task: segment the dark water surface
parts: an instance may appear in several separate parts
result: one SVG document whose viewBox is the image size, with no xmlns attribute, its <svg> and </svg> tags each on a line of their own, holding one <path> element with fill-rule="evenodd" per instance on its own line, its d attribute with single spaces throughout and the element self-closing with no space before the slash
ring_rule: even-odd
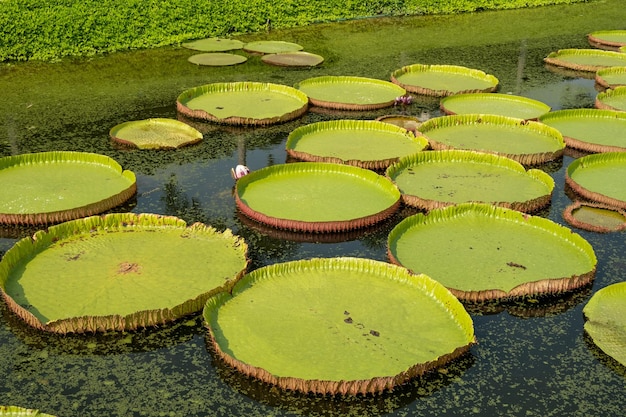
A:
<svg viewBox="0 0 626 417">
<path fill-rule="evenodd" d="M 463 65 L 493 74 L 500 79 L 500 92 L 513 93 L 544 101 L 554 109 L 592 107 L 596 91 L 592 78 L 546 68 L 541 59 L 556 49 L 589 47 L 584 36 L 594 30 L 626 28 L 623 0 L 608 0 L 576 5 L 452 16 L 387 18 L 329 24 L 240 38 L 244 40 L 274 39 L 300 43 L 307 50 L 327 58 L 319 69 L 292 69 L 267 66 L 257 56 L 238 66 L 226 68 L 196 67 L 185 60 L 195 52 L 179 48 L 136 51 L 73 61 L 0 65 L 0 156 L 52 150 L 77 150 L 107 154 L 138 175 L 138 197 L 121 209 L 179 216 L 188 222 L 202 221 L 219 229 L 230 228 L 248 241 L 253 268 L 279 262 L 318 256 L 354 256 L 386 260 L 386 235 L 409 209 L 379 227 L 323 242 L 301 235 L 262 230 L 240 218 L 235 209 L 230 168 L 243 161 L 253 169 L 286 162 L 285 139 L 294 128 L 317 121 L 341 118 L 371 119 L 397 110 L 389 109 L 367 113 L 313 112 L 285 125 L 256 129 L 238 129 L 202 123 L 194 124 L 205 133 L 200 145 L 173 151 L 120 150 L 111 144 L 107 133 L 112 126 L 125 121 L 156 117 L 176 118 L 175 99 L 184 89 L 217 81 L 260 81 L 292 85 L 306 78 L 323 75 L 355 75 L 388 80 L 392 70 L 414 63 Z M 207 350 L 200 316 L 154 330 L 88 337 L 41 335 L 18 322 L 0 303 L 0 405 L 17 405 L 60 416 L 288 416 L 295 415 L 362 416 L 623 416 L 626 408 L 626 371 L 595 349 L 583 334 L 582 308 L 595 290 L 626 279 L 625 233 L 603 235 L 576 230 L 593 245 L 599 262 L 594 286 L 563 299 L 510 306 L 508 310 L 492 314 L 473 314 L 478 343 L 468 357 L 438 372 L 381 395 L 352 398 L 333 398 L 286 393 L 241 377 L 220 365 Z M 565 169 L 574 157 L 569 155 L 545 168 L 557 182 L 552 204 L 542 215 L 563 225 L 562 211 L 571 201 L 564 189 Z M 405 112 L 426 117 L 440 116 L 437 99 L 419 99 Z M 33 230 L 0 228 L 0 255 Z"/>
</svg>

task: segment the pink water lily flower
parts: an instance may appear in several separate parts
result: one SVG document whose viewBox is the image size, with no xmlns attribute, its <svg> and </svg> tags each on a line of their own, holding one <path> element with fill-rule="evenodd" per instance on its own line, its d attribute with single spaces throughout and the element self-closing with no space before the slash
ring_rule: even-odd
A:
<svg viewBox="0 0 626 417">
<path fill-rule="evenodd" d="M 250 170 L 247 166 L 243 165 L 237 165 L 235 168 L 231 168 L 231 174 L 232 178 L 236 180 L 250 173 Z"/>
</svg>

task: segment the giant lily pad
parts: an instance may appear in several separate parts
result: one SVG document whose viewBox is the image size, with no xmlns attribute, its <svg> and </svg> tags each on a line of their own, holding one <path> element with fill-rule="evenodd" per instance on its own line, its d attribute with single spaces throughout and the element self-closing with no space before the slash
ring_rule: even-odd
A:
<svg viewBox="0 0 626 417">
<path fill-rule="evenodd" d="M 287 155 L 300 160 L 315 162 L 329 162 L 344 163 L 370 169 L 384 169 L 401 157 L 424 150 L 428 145 L 428 141 L 421 136 L 416 137 L 405 129 L 391 124 L 378 121 L 364 120 L 336 120 L 314 123 L 300 127 L 291 132 L 286 143 Z"/>
<path fill-rule="evenodd" d="M 178 96 L 177 103 L 177 108 L 180 113 L 188 117 L 235 125 L 267 125 L 285 122 L 299 117 L 306 112 L 308 104 L 308 97 L 302 92 L 287 86 L 269 83 L 245 82 L 235 82 L 231 83 L 217 83 L 200 86 L 187 90 Z"/>
<path fill-rule="evenodd" d="M 34 409 L 29 409 L 21 407 L 13 406 L 0 406 L 0 417 L 55 417 L 51 415 L 43 413 L 38 410 Z"/>
<path fill-rule="evenodd" d="M 626 66 L 622 66 L 620 67 L 609 67 L 597 70 L 595 76 L 595 80 L 597 84 L 604 88 L 615 88 L 621 86 L 626 86 Z"/>
<path fill-rule="evenodd" d="M 229 53 L 225 53 L 214 52 L 210 53 L 197 54 L 188 58 L 189 62 L 197 65 L 208 66 L 227 66 L 240 64 L 246 62 L 247 58 L 245 56 Z"/>
<path fill-rule="evenodd" d="M 522 165 L 508 158 L 491 154 L 457 150 L 423 152 L 405 157 L 387 169 L 386 174 L 399 188 L 404 202 L 408 205 L 427 210 L 468 202 L 483 202 L 527 212 L 535 211 L 550 204 L 554 183 L 553 179 L 543 171 L 535 169 L 526 171 Z"/>
<path fill-rule="evenodd" d="M 388 239 L 388 254 L 391 261 L 412 270 L 426 274 L 439 281 L 461 299 L 473 302 L 491 299 L 498 300 L 529 295 L 556 294 L 575 290 L 589 284 L 594 278 L 597 260 L 590 244 L 580 236 L 569 229 L 542 217 L 528 215 L 517 211 L 486 204 L 467 203 L 430 211 L 427 215 L 421 213 L 407 218 L 398 224 L 391 232 Z"/>
<path fill-rule="evenodd" d="M 524 97 L 506 94 L 490 93 L 468 93 L 464 94 L 457 94 L 445 97 L 441 100 L 440 105 L 441 109 L 447 114 L 469 114 L 474 113 L 499 115 L 524 119 L 535 119 L 551 110 L 550 106 L 539 101 Z"/>
<path fill-rule="evenodd" d="M 595 106 L 596 108 L 613 110 L 622 111 L 626 111 L 626 86 L 619 86 L 615 88 L 607 90 L 596 95 Z"/>
<path fill-rule="evenodd" d="M 413 64 L 394 71 L 391 76 L 391 81 L 403 87 L 409 92 L 431 96 L 439 97 L 462 93 L 485 92 L 492 92 L 496 90 L 499 83 L 497 78 L 480 70 L 468 68 L 462 66 L 446 65 L 435 65 Z"/>
<path fill-rule="evenodd" d="M 114 126 L 110 131 L 111 138 L 116 142 L 141 149 L 173 149 L 192 144 L 198 143 L 203 137 L 202 133 L 185 123 L 177 120 L 164 118 L 154 118 L 142 120 L 126 122 Z"/>
<path fill-rule="evenodd" d="M 595 31 L 587 35 L 588 40 L 591 45 L 599 48 L 613 50 L 626 45 L 626 30 L 601 30 L 599 31 Z"/>
<path fill-rule="evenodd" d="M 128 330 L 161 324 L 201 310 L 209 295 L 229 288 L 233 281 L 245 272 L 247 264 L 247 245 L 228 230 L 221 233 L 209 226 L 197 223 L 189 227 L 180 219 L 149 214 L 126 214 L 95 216 L 63 223 L 38 232 L 31 238 L 24 238 L 8 250 L 0 262 L 0 289 L 9 308 L 30 325 L 38 329 L 58 333 L 77 333 L 116 330 Z"/>
<path fill-rule="evenodd" d="M 621 364 L 626 366 L 626 282 L 619 282 L 601 289 L 594 294 L 584 308 L 583 313 L 587 320 L 584 325 L 584 329 L 594 342 L 603 352 L 611 357 Z"/>
<path fill-rule="evenodd" d="M 256 41 L 245 44 L 243 48 L 246 52 L 264 54 L 269 54 L 287 52 L 293 52 L 302 50 L 304 48 L 302 46 L 296 43 L 281 41 L 265 40 L 267 41 Z"/>
<path fill-rule="evenodd" d="M 262 62 L 272 65 L 288 67 L 311 67 L 319 65 L 325 60 L 322 56 L 302 51 L 296 51 L 294 52 L 285 52 L 268 54 L 261 57 Z"/>
<path fill-rule="evenodd" d="M 626 113 L 610 110 L 588 109 L 569 109 L 551 112 L 540 117 L 539 121 L 560 131 L 567 146 L 589 152 L 599 152 L 626 151 Z"/>
<path fill-rule="evenodd" d="M 459 149 L 472 150 L 493 153 L 508 157 L 526 165 L 535 165 L 554 160 L 562 156 L 565 146 L 561 133 L 557 130 L 538 122 L 496 115 L 480 114 L 469 114 L 465 115 L 450 115 L 429 119 L 417 129 L 426 136 L 432 148 L 437 150 L 446 149 Z"/>
<path fill-rule="evenodd" d="M 594 154 L 582 157 L 575 160 L 570 164 L 566 172 L 566 184 L 570 186 L 576 193 L 587 199 L 604 204 L 621 208 L 626 208 L 626 174 L 626 152 L 607 152 L 609 153 Z"/>
<path fill-rule="evenodd" d="M 362 77 L 338 76 L 322 76 L 304 80 L 298 83 L 295 87 L 306 94 L 313 105 L 321 107 L 342 110 L 373 110 L 392 106 L 396 98 L 407 94 L 405 89 L 387 81 Z"/>
<path fill-rule="evenodd" d="M 56 223 L 104 212 L 125 202 L 136 193 L 136 178 L 133 172 L 122 169 L 118 163 L 107 156 L 90 153 L 53 151 L 0 158 L 0 223 L 9 224 L 43 224 Z"/>
<path fill-rule="evenodd" d="M 311 232 L 340 232 L 370 226 L 391 216 L 397 209 L 401 200 L 400 193 L 393 183 L 386 178 L 371 171 L 353 166 L 328 163 L 300 162 L 270 166 L 253 172 L 239 179 L 236 184 L 235 196 L 237 206 L 243 214 L 256 221 L 278 228 Z"/>
<path fill-rule="evenodd" d="M 326 394 L 364 394 L 388 390 L 464 354 L 475 341 L 472 320 L 458 300 L 440 284 L 424 275 L 412 275 L 405 269 L 384 262 L 354 258 L 319 258 L 273 265 L 255 270 L 234 286 L 231 294 L 217 295 L 208 300 L 204 313 L 213 347 L 225 362 L 245 374 L 285 389 Z"/>
<path fill-rule="evenodd" d="M 189 49 L 207 52 L 221 52 L 233 50 L 242 49 L 244 45 L 244 43 L 238 40 L 233 39 L 213 38 L 207 38 L 183 43 L 182 46 Z"/>
<path fill-rule="evenodd" d="M 555 52 L 551 52 L 544 60 L 548 64 L 580 71 L 595 72 L 601 68 L 626 65 L 626 55 L 618 52 L 595 49 L 563 49 Z"/>
</svg>

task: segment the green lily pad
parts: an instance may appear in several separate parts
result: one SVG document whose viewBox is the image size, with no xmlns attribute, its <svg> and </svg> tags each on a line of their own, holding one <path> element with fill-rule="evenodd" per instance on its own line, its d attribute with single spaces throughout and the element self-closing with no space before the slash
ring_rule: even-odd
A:
<svg viewBox="0 0 626 417">
<path fill-rule="evenodd" d="M 558 51 L 550 53 L 544 60 L 548 64 L 580 71 L 595 72 L 601 68 L 626 65 L 626 55 L 618 52 L 595 49 L 563 49 Z"/>
<path fill-rule="evenodd" d="M 626 112 L 620 112 L 612 110 L 586 109 L 570 109 L 551 112 L 540 117 L 539 121 L 560 131 L 567 146 L 589 152 L 599 152 L 626 151 Z"/>
<path fill-rule="evenodd" d="M 621 86 L 626 86 L 626 66 L 622 66 L 620 67 L 609 67 L 600 69 L 596 71 L 595 79 L 596 83 L 604 88 L 615 88 Z"/>
<path fill-rule="evenodd" d="M 228 230 L 221 233 L 209 226 L 197 223 L 189 227 L 180 219 L 155 215 L 126 213 L 90 217 L 59 224 L 38 232 L 31 238 L 24 238 L 8 250 L 0 262 L 0 289 L 9 308 L 30 325 L 41 330 L 58 333 L 78 333 L 115 330 L 120 331 L 158 325 L 200 311 L 210 294 L 226 289 L 245 272 L 247 265 L 247 244 Z"/>
<path fill-rule="evenodd" d="M 626 208 L 626 174 L 626 152 L 610 152 L 588 155 L 574 160 L 568 167 L 566 173 L 566 184 L 570 186 L 576 193 L 587 199 L 600 203 L 621 208 Z"/>
<path fill-rule="evenodd" d="M 296 43 L 281 41 L 272 41 L 269 40 L 265 41 L 258 41 L 250 42 L 244 45 L 243 49 L 247 52 L 253 53 L 268 54 L 287 52 L 293 52 L 302 50 L 304 48 L 302 46 Z"/>
<path fill-rule="evenodd" d="M 384 169 L 401 157 L 422 151 L 428 147 L 428 141 L 421 136 L 416 137 L 405 129 L 384 122 L 367 120 L 333 120 L 306 125 L 296 129 L 289 134 L 286 144 L 286 149 L 289 156 L 299 160 L 314 162 L 331 162 L 348 164 L 370 169 Z"/>
<path fill-rule="evenodd" d="M 123 170 L 117 162 L 107 156 L 90 153 L 53 151 L 5 157 L 0 159 L 0 224 L 45 224 L 56 223 L 100 213 L 118 206 L 136 194 L 136 179 L 133 171 Z"/>
<path fill-rule="evenodd" d="M 324 60 L 323 56 L 302 51 L 296 51 L 292 52 L 285 52 L 268 54 L 261 57 L 262 62 L 272 65 L 290 67 L 312 67 L 320 65 Z"/>
<path fill-rule="evenodd" d="M 184 43 L 183 42 L 182 46 L 189 49 L 207 52 L 221 52 L 233 50 L 242 49 L 244 45 L 244 43 L 238 40 L 233 39 L 213 38 L 207 38 Z"/>
<path fill-rule="evenodd" d="M 404 202 L 411 206 L 427 210 L 468 202 L 483 202 L 526 212 L 535 211 L 549 205 L 554 187 L 554 180 L 543 171 L 534 169 L 526 171 L 522 165 L 508 158 L 490 154 L 459 150 L 446 150 L 417 153 L 403 158 L 386 170 L 386 174 L 400 189 Z"/>
<path fill-rule="evenodd" d="M 555 294 L 572 291 L 587 285 L 594 279 L 597 261 L 592 246 L 579 235 L 569 229 L 542 217 L 528 215 L 517 211 L 486 204 L 466 203 L 430 211 L 427 215 L 420 213 L 401 221 L 390 233 L 388 239 L 388 254 L 391 261 L 412 270 L 426 274 L 439 281 L 461 299 L 472 302 L 478 302 L 491 299 L 502 300 L 530 295 Z"/>
<path fill-rule="evenodd" d="M 491 114 L 524 119 L 535 119 L 551 110 L 550 106 L 539 101 L 524 97 L 506 94 L 490 93 L 468 93 L 464 94 L 457 94 L 445 97 L 441 100 L 440 105 L 441 109 L 447 114 Z"/>
<path fill-rule="evenodd" d="M 272 265 L 252 271 L 233 287 L 232 294 L 217 295 L 208 300 L 203 314 L 207 324 L 212 344 L 219 356 L 228 364 L 245 374 L 286 389 L 324 394 L 364 394 L 388 390 L 464 354 L 474 342 L 474 332 L 471 318 L 456 298 L 437 282 L 424 275 L 412 275 L 405 269 L 384 262 L 354 258 L 319 258 Z"/>
<path fill-rule="evenodd" d="M 43 413 L 38 410 L 34 409 L 30 409 L 14 406 L 0 406 L 0 417 L 55 417 L 51 415 Z"/>
<path fill-rule="evenodd" d="M 192 56 L 188 58 L 189 62 L 197 65 L 208 66 L 228 66 L 240 64 L 245 62 L 248 60 L 245 56 L 229 53 L 225 53 L 214 52 L 210 53 L 197 54 Z"/>
<path fill-rule="evenodd" d="M 584 325 L 584 329 L 598 347 L 605 353 L 626 367 L 626 282 L 619 282 L 601 289 L 594 294 L 583 309 L 583 314 L 587 320 Z"/>
<path fill-rule="evenodd" d="M 217 83 L 200 86 L 185 91 L 177 97 L 177 108 L 180 113 L 187 117 L 212 121 L 220 123 L 238 125 L 268 125 L 285 122 L 299 117 L 306 112 L 308 105 L 308 96 L 295 88 L 277 84 L 250 82 L 235 82 L 231 83 Z"/>
<path fill-rule="evenodd" d="M 567 206 L 563 213 L 563 217 L 567 222 L 575 227 L 582 229 L 601 233 L 605 233 L 626 230 L 626 211 L 618 208 L 602 204 L 578 201 Z"/>
<path fill-rule="evenodd" d="M 244 215 L 254 220 L 277 228 L 310 232 L 340 232 L 370 226 L 389 217 L 397 210 L 401 199 L 400 193 L 395 185 L 386 178 L 372 171 L 353 166 L 330 163 L 299 162 L 295 163 L 275 165 L 254 171 L 238 180 L 236 184 L 235 196 L 237 206 Z"/>
<path fill-rule="evenodd" d="M 330 108 L 340 110 L 373 110 L 392 106 L 396 98 L 407 94 L 405 89 L 387 81 L 362 77 L 338 76 L 322 76 L 304 80 L 298 83 L 295 87 L 306 94 L 313 105 L 325 108 Z"/>
<path fill-rule="evenodd" d="M 175 149 L 180 147 L 197 143 L 203 139 L 202 133 L 187 124 L 177 120 L 164 118 L 154 118 L 142 120 L 125 122 L 113 127 L 110 131 L 110 137 L 116 142 L 126 146 L 130 146 L 142 149 Z"/>
<path fill-rule="evenodd" d="M 606 109 L 620 111 L 626 111 L 626 86 L 620 86 L 613 88 L 597 94 L 595 102 L 595 107 L 601 109 Z"/>
<path fill-rule="evenodd" d="M 626 45 L 626 30 L 601 30 L 599 31 L 595 31 L 587 35 L 588 40 L 591 45 L 595 47 L 612 50 L 620 47 Z"/>
<path fill-rule="evenodd" d="M 452 115 L 433 118 L 426 121 L 417 129 L 429 139 L 430 147 L 436 150 L 449 149 L 464 149 L 492 153 L 508 157 L 525 165 L 536 165 L 557 159 L 563 155 L 565 145 L 561 133 L 557 130 L 538 122 L 496 115 L 480 114 L 468 114 L 464 115 Z"/>
<path fill-rule="evenodd" d="M 492 92 L 496 90 L 499 83 L 497 78 L 480 70 L 467 68 L 462 66 L 446 65 L 435 65 L 413 64 L 394 71 L 391 76 L 392 82 L 401 86 L 410 92 L 430 96 L 441 97 L 459 93 Z"/>
</svg>

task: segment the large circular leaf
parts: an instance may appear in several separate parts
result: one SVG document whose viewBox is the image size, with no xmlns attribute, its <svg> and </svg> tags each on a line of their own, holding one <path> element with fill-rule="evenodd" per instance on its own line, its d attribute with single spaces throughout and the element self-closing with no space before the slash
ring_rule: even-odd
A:
<svg viewBox="0 0 626 417">
<path fill-rule="evenodd" d="M 462 66 L 448 65 L 435 65 L 413 64 L 394 71 L 391 76 L 391 81 L 403 87 L 409 92 L 431 96 L 440 97 L 462 93 L 485 92 L 492 92 L 496 90 L 499 83 L 497 78 L 480 70 L 468 68 Z"/>
<path fill-rule="evenodd" d="M 267 125 L 285 122 L 299 117 L 306 112 L 308 104 L 308 97 L 300 91 L 291 87 L 276 84 L 251 82 L 234 82 L 232 83 L 217 83 L 200 86 L 187 90 L 178 96 L 177 103 L 177 108 L 179 112 L 188 117 L 228 124 L 243 125 Z"/>
<path fill-rule="evenodd" d="M 579 200 L 571 204 L 564 210 L 563 215 L 564 219 L 570 224 L 578 228 L 601 233 L 605 233 L 626 230 L 626 211 L 615 207 L 599 203 L 585 202 Z"/>
<path fill-rule="evenodd" d="M 602 68 L 609 67 L 626 65 L 626 54 L 613 51 L 607 51 L 595 49 L 564 49 L 552 52 L 543 60 L 548 64 L 580 71 L 585 71 L 594 72 Z"/>
<path fill-rule="evenodd" d="M 136 178 L 133 172 L 122 169 L 118 163 L 107 156 L 90 153 L 53 151 L 0 158 L 0 223 L 17 224 L 43 224 L 56 223 L 100 213 L 122 204 L 136 193 Z"/>
<path fill-rule="evenodd" d="M 243 214 L 259 222 L 278 228 L 311 232 L 340 232 L 372 225 L 389 217 L 397 210 L 401 198 L 400 193 L 393 183 L 386 178 L 371 171 L 353 166 L 327 163 L 299 162 L 295 163 L 269 166 L 246 175 L 237 181 L 235 195 L 237 206 Z"/>
<path fill-rule="evenodd" d="M 396 98 L 407 94 L 405 89 L 387 81 L 362 77 L 338 76 L 322 76 L 304 80 L 297 84 L 297 88 L 308 96 L 311 103 L 316 106 L 341 110 L 373 110 L 392 106 Z"/>
<path fill-rule="evenodd" d="M 30 325 L 42 330 L 59 333 L 127 330 L 160 324 L 201 310 L 209 294 L 228 288 L 234 280 L 244 273 L 247 265 L 247 245 L 228 230 L 222 233 L 209 226 L 198 223 L 188 227 L 181 219 L 147 214 L 138 215 L 128 213 L 92 217 L 63 223 L 38 232 L 31 238 L 25 238 L 17 242 L 0 261 L 0 288 L 9 308 Z"/>
<path fill-rule="evenodd" d="M 605 353 L 613 358 L 622 365 L 626 366 L 626 282 L 621 282 L 607 286 L 597 291 L 585 306 L 583 310 L 583 314 L 587 320 L 584 325 L 584 329 L 598 347 Z"/>
<path fill-rule="evenodd" d="M 589 152 L 599 152 L 626 151 L 626 112 L 621 112 L 610 110 L 588 109 L 570 109 L 551 112 L 540 117 L 539 121 L 560 131 L 567 146 Z"/>
<path fill-rule="evenodd" d="M 268 54 L 261 57 L 262 62 L 272 65 L 288 67 L 311 67 L 319 65 L 325 60 L 322 56 L 302 51 L 296 51 L 294 52 L 285 52 Z"/>
<path fill-rule="evenodd" d="M 493 153 L 508 157 L 526 165 L 532 165 L 544 163 L 558 158 L 563 155 L 565 144 L 561 134 L 558 130 L 537 122 L 495 115 L 483 114 L 466 114 L 445 116 L 429 119 L 417 129 L 426 136 L 432 149 L 459 149 L 472 150 Z"/>
<path fill-rule="evenodd" d="M 227 66 L 240 64 L 245 62 L 248 60 L 245 56 L 229 53 L 224 53 L 213 52 L 209 53 L 196 54 L 188 58 L 189 62 L 197 65 L 208 66 Z"/>
<path fill-rule="evenodd" d="M 587 36 L 589 43 L 593 46 L 605 49 L 613 50 L 622 46 L 626 45 L 626 30 L 600 30 L 589 33 Z"/>
<path fill-rule="evenodd" d="M 535 211 L 550 204 L 554 183 L 551 177 L 541 170 L 533 169 L 526 171 L 522 165 L 508 158 L 491 154 L 457 150 L 423 152 L 405 157 L 387 169 L 386 174 L 398 187 L 406 204 L 423 209 L 428 210 L 466 202 L 484 202 L 527 212 Z"/>
<path fill-rule="evenodd" d="M 626 152 L 610 152 L 606 153 L 588 155 L 574 160 L 569 166 L 566 172 L 566 183 L 577 193 L 590 200 L 609 205 L 621 208 L 626 208 L 626 174 Z"/>
<path fill-rule="evenodd" d="M 149 119 L 125 122 L 114 126 L 110 131 L 111 138 L 116 142 L 141 149 L 175 149 L 180 147 L 197 143 L 203 139 L 202 133 L 187 124 L 177 120 L 164 118 Z"/>
<path fill-rule="evenodd" d="M 414 271 L 424 273 L 439 281 L 461 299 L 474 302 L 490 299 L 503 299 L 528 295 L 555 294 L 570 291 L 588 285 L 594 278 L 597 261 L 592 247 L 587 241 L 567 228 L 544 218 L 490 205 L 467 203 L 431 211 L 427 214 L 418 214 L 407 218 L 398 224 L 391 232 L 388 239 L 388 254 L 392 262 L 400 264 Z"/>
<path fill-rule="evenodd" d="M 487 93 L 468 93 L 464 94 L 457 94 L 446 97 L 441 100 L 440 105 L 441 109 L 447 114 L 492 114 L 525 119 L 534 119 L 550 111 L 550 106 L 539 101 L 524 97 L 507 94 Z"/>
<path fill-rule="evenodd" d="M 626 111 L 626 86 L 619 86 L 612 89 L 607 90 L 596 95 L 595 107 L 601 109 L 605 109 L 621 111 Z"/>
<path fill-rule="evenodd" d="M 183 43 L 182 46 L 189 49 L 207 52 L 220 52 L 232 50 L 243 49 L 244 43 L 238 40 L 233 39 L 213 38 L 207 38 Z"/>
<path fill-rule="evenodd" d="M 620 66 L 618 67 L 609 67 L 597 70 L 595 75 L 595 79 L 596 83 L 605 88 L 615 88 L 619 86 L 626 86 L 626 66 Z"/>
<path fill-rule="evenodd" d="M 300 44 L 284 41 L 266 40 L 264 41 L 258 41 L 250 42 L 244 45 L 243 49 L 248 52 L 253 53 L 268 54 L 299 51 L 303 49 L 303 48 Z"/>
<path fill-rule="evenodd" d="M 378 121 L 364 120 L 334 120 L 306 125 L 298 128 L 290 133 L 286 143 L 286 149 L 289 156 L 301 160 L 315 162 L 332 162 L 345 163 L 370 169 L 384 169 L 401 157 L 422 151 L 428 146 L 428 141 L 420 135 L 416 137 L 405 129 L 391 124 Z"/>
<path fill-rule="evenodd" d="M 208 300 L 204 313 L 213 346 L 223 360 L 241 372 L 286 389 L 327 394 L 352 394 L 377 392 L 389 389 L 465 353 L 474 341 L 473 325 L 470 317 L 458 300 L 437 282 L 424 275 L 412 275 L 405 269 L 384 262 L 354 258 L 321 258 L 273 265 L 256 270 L 242 278 L 229 294 L 218 295 Z"/>
</svg>

